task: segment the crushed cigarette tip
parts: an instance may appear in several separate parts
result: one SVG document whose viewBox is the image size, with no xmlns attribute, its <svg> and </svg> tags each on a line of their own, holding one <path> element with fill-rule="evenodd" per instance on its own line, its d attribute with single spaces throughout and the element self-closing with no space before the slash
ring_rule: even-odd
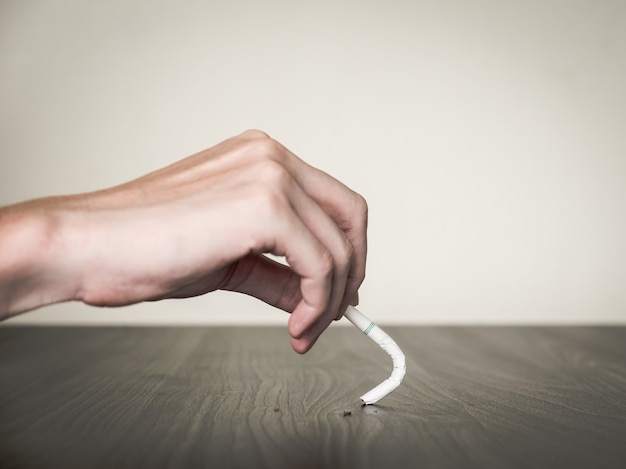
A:
<svg viewBox="0 0 626 469">
<path fill-rule="evenodd" d="M 393 369 L 390 377 L 363 395 L 361 399 L 365 405 L 373 404 L 389 394 L 400 385 L 406 373 L 406 367 L 405 356 L 393 339 L 378 326 L 370 320 L 358 310 L 352 306 L 349 306 L 344 315 L 349 321 L 383 349 L 391 357 L 393 364 Z"/>
</svg>

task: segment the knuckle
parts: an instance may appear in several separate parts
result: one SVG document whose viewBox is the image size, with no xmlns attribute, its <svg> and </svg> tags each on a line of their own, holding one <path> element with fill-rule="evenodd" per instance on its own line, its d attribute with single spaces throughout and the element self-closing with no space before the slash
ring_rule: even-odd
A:
<svg viewBox="0 0 626 469">
<path fill-rule="evenodd" d="M 361 221 L 362 226 L 365 227 L 367 226 L 368 218 L 368 212 L 369 210 L 367 202 L 365 198 L 359 194 L 356 194 L 356 203 L 355 201 L 356 208 L 355 212 L 357 213 Z"/>
<path fill-rule="evenodd" d="M 290 189 L 291 179 L 289 174 L 281 165 L 269 160 L 256 165 L 254 170 L 256 179 L 254 192 L 251 194 L 256 202 L 257 208 L 263 216 L 272 220 L 276 220 L 283 217 L 286 211 L 290 210 Z"/>
<path fill-rule="evenodd" d="M 284 166 L 275 160 L 267 159 L 257 163 L 256 168 L 258 179 L 265 185 L 272 189 L 281 191 L 287 189 L 291 183 L 292 179 L 290 174 Z"/>
<path fill-rule="evenodd" d="M 268 137 L 266 138 L 257 138 L 249 141 L 250 148 L 250 152 L 257 161 L 261 161 L 270 160 L 278 163 L 282 165 L 286 162 L 287 155 L 283 146 L 275 140 Z"/>
<path fill-rule="evenodd" d="M 283 150 L 282 146 L 277 142 L 271 138 L 264 132 L 256 130 L 247 130 L 238 136 L 236 140 L 237 144 L 237 153 L 249 163 L 268 160 L 272 160 L 281 161 Z"/>
<path fill-rule="evenodd" d="M 288 202 L 283 192 L 270 184 L 259 184 L 256 192 L 254 196 L 257 208 L 264 218 L 275 220 L 282 216 L 285 210 L 288 206 Z"/>
<path fill-rule="evenodd" d="M 319 257 L 319 264 L 318 268 L 320 273 L 324 277 L 330 277 L 334 270 L 334 259 L 332 255 L 329 250 L 324 250 Z"/>
<path fill-rule="evenodd" d="M 268 134 L 260 130 L 256 129 L 248 129 L 240 134 L 240 137 L 248 139 L 268 139 L 270 138 Z"/>
<path fill-rule="evenodd" d="M 349 269 L 351 264 L 354 253 L 354 249 L 351 242 L 344 236 L 342 238 L 342 242 L 340 246 L 340 250 L 338 258 L 336 261 L 339 271 L 343 273 Z"/>
</svg>

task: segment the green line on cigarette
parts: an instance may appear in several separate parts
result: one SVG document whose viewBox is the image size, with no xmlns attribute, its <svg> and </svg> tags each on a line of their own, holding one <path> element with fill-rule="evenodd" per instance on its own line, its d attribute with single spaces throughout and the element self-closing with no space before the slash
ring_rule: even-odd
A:
<svg viewBox="0 0 626 469">
<path fill-rule="evenodd" d="M 365 335 L 368 335 L 375 326 L 375 323 L 373 322 L 371 322 L 369 326 L 363 331 Z"/>
</svg>

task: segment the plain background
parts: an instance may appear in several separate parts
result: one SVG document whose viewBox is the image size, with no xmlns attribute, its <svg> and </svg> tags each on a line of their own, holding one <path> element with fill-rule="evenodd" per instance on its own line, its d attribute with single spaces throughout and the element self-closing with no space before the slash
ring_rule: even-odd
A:
<svg viewBox="0 0 626 469">
<path fill-rule="evenodd" d="M 84 0 L 0 0 L 0 205 L 34 197 L 91 190 L 123 182 L 217 143 L 250 127 L 264 130 L 309 162 L 335 176 L 365 196 L 370 207 L 368 275 L 361 291 L 361 310 L 380 323 L 626 323 L 626 2 L 599 0 L 272 1 Z M 252 298 L 219 292 L 201 298 L 102 310 L 77 304 L 54 305 L 10 320 L 6 323 L 124 323 L 283 324 L 288 316 Z"/>
</svg>

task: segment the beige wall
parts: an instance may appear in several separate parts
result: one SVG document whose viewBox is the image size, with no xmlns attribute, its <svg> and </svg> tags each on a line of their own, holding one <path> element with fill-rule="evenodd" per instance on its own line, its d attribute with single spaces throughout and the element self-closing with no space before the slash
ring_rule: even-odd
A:
<svg viewBox="0 0 626 469">
<path fill-rule="evenodd" d="M 571 322 L 626 322 L 626 2 L 569 0 L 291 1 L 164 1 L 0 0 L 0 205 L 38 196 L 89 190 L 121 182 L 213 144 L 248 127 L 262 128 L 313 164 L 339 177 L 366 197 L 370 205 L 370 250 L 368 276 L 361 292 L 362 310 L 380 323 Z M 249 298 L 219 292 L 200 299 L 142 305 L 117 310 L 88 308 L 77 304 L 48 307 L 9 322 L 129 322 L 284 323 L 285 315 Z"/>
</svg>

